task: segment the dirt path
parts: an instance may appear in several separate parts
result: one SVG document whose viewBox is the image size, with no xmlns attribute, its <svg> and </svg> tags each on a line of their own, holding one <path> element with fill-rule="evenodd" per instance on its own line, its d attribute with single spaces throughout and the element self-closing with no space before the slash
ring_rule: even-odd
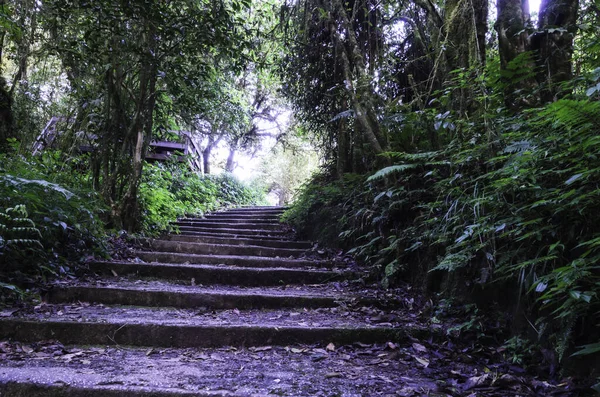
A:
<svg viewBox="0 0 600 397">
<path fill-rule="evenodd" d="M 90 274 L 75 281 L 56 283 L 41 305 L 0 312 L 0 396 L 251 396 L 262 395 L 297 396 L 555 396 L 583 395 L 567 380 L 556 382 L 526 374 L 520 366 L 509 363 L 500 348 L 449 338 L 449 329 L 457 324 L 433 320 L 425 305 L 417 303 L 407 290 L 383 291 L 352 282 L 362 270 L 343 258 L 329 257 L 310 243 L 294 241 L 289 230 L 278 222 L 281 208 L 257 207 L 220 212 L 203 219 L 179 220 L 181 234 L 144 242 L 129 260 L 90 263 Z"/>
</svg>

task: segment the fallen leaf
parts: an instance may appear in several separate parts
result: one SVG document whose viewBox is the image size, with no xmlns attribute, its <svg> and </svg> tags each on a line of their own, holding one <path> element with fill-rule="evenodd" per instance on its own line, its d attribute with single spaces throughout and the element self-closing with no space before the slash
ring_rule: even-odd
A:
<svg viewBox="0 0 600 397">
<path fill-rule="evenodd" d="M 307 349 L 292 348 L 289 350 L 293 353 L 297 353 L 296 354 L 305 352 L 306 350 Z"/>
<path fill-rule="evenodd" d="M 392 342 L 388 342 L 386 345 L 389 349 L 394 350 L 395 350 L 399 347 L 397 345 Z"/>
<path fill-rule="evenodd" d="M 427 348 L 424 346 L 418 343 L 413 343 L 412 346 L 415 351 L 420 352 L 427 352 Z"/>
<path fill-rule="evenodd" d="M 416 356 L 412 356 L 425 368 L 427 368 L 428 367 L 430 363 L 427 359 L 418 357 Z"/>
<path fill-rule="evenodd" d="M 6 310 L 0 311 L 0 317 L 9 317 L 13 315 L 14 313 L 18 311 L 18 309 L 13 309 L 15 310 Z"/>
<path fill-rule="evenodd" d="M 469 377 L 465 383 L 464 390 L 469 390 L 476 387 L 484 385 L 490 376 L 490 374 L 484 374 L 480 376 Z"/>
<path fill-rule="evenodd" d="M 111 268 L 111 273 L 112 273 L 114 277 L 118 277 L 118 275 L 116 271 L 112 269 Z"/>
<path fill-rule="evenodd" d="M 326 351 L 332 352 L 335 351 L 335 345 L 333 343 L 329 343 L 326 347 Z"/>
<path fill-rule="evenodd" d="M 272 346 L 263 346 L 261 347 L 257 347 L 251 348 L 252 351 L 257 352 L 267 351 L 272 350 Z"/>
</svg>

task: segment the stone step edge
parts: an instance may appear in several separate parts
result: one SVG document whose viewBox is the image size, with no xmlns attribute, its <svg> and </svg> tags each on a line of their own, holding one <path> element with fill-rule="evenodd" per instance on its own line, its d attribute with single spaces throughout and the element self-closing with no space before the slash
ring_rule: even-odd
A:
<svg viewBox="0 0 600 397">
<path fill-rule="evenodd" d="M 155 238 L 157 239 L 146 239 L 138 241 L 143 248 L 148 248 L 155 251 L 183 253 L 192 254 L 209 255 L 212 251 L 219 252 L 252 252 L 249 254 L 223 254 L 226 255 L 246 255 L 266 257 L 278 257 L 300 256 L 307 253 L 307 249 L 293 248 L 270 247 L 255 245 L 220 244 L 186 241 L 180 241 L 168 239 Z"/>
<path fill-rule="evenodd" d="M 206 221 L 175 221 L 170 224 L 177 227 L 193 227 L 223 229 L 259 230 L 280 231 L 284 231 L 285 225 L 278 223 L 259 223 L 249 222 L 245 223 L 237 222 L 232 223 L 220 221 L 204 220 Z"/>
<path fill-rule="evenodd" d="M 46 384 L 32 380 L 28 382 L 17 382 L 13 381 L 5 382 L 1 373 L 0 376 L 0 396 L 23 397 L 120 397 L 125 395 L 132 397 L 268 397 L 264 395 L 243 395 L 226 391 L 201 391 L 167 390 L 157 389 L 140 386 L 133 389 L 130 386 L 125 389 L 116 385 L 98 385 L 80 386 L 66 385 L 61 382 L 57 384 Z"/>
<path fill-rule="evenodd" d="M 294 240 L 288 239 L 286 235 L 281 236 L 261 235 L 242 234 L 232 233 L 227 232 L 225 233 L 210 231 L 181 231 L 180 229 L 179 233 L 173 234 L 171 235 L 180 236 L 205 237 L 210 238 L 224 238 L 228 239 L 253 240 L 272 241 L 279 242 L 294 242 Z"/>
<path fill-rule="evenodd" d="M 247 246 L 256 246 L 272 248 L 279 248 L 289 246 L 300 247 L 294 249 L 310 249 L 315 245 L 309 241 L 298 241 L 270 239 L 250 238 L 220 237 L 216 236 L 190 235 L 171 234 L 162 236 L 160 239 L 167 241 L 174 241 L 209 244 L 221 244 L 227 241 L 226 245 Z"/>
<path fill-rule="evenodd" d="M 206 347 L 280 345 L 326 343 L 332 343 L 341 345 L 356 343 L 384 343 L 388 342 L 403 343 L 413 338 L 422 339 L 430 338 L 436 329 L 417 327 L 394 328 L 390 327 L 315 327 L 227 325 L 219 326 L 148 324 L 117 322 L 34 321 L 27 319 L 10 319 L 0 319 L 0 338 L 28 343 L 44 340 L 53 339 L 69 345 L 119 345 L 161 347 Z"/>
<path fill-rule="evenodd" d="M 257 229 L 214 228 L 207 227 L 201 226 L 176 226 L 181 232 L 185 231 L 190 232 L 205 232 L 225 234 L 242 235 L 263 236 L 261 235 L 272 236 L 284 236 L 290 233 L 287 231 L 279 230 Z"/>
<path fill-rule="evenodd" d="M 288 268 L 292 269 L 305 268 L 333 268 L 336 264 L 332 261 L 323 260 L 321 261 L 315 261 L 304 259 L 295 259 L 257 256 L 221 255 L 201 254 L 196 254 L 156 251 L 134 251 L 131 253 L 147 263 L 195 264 L 212 265 L 222 265 L 242 267 L 275 268 Z"/>
<path fill-rule="evenodd" d="M 315 270 L 280 268 L 253 268 L 223 267 L 207 265 L 157 264 L 105 261 L 97 261 L 88 264 L 89 271 L 104 274 L 112 274 L 117 276 L 134 274 L 138 277 L 160 279 L 189 281 L 193 279 L 197 285 L 213 285 L 264 286 L 311 284 L 319 284 L 353 277 L 355 273 L 350 271 L 337 271 Z"/>
<path fill-rule="evenodd" d="M 363 305 L 371 305 L 373 300 L 360 300 L 354 301 L 351 297 L 343 295 L 335 296 L 302 295 L 298 294 L 251 294 L 240 292 L 208 292 L 147 290 L 140 288 L 109 286 L 66 286 L 53 288 L 45 294 L 44 300 L 50 303 L 82 302 L 97 303 L 108 305 L 191 308 L 204 307 L 216 310 L 237 309 L 241 310 L 252 309 L 307 308 L 336 307 L 341 302 L 358 302 Z"/>
</svg>

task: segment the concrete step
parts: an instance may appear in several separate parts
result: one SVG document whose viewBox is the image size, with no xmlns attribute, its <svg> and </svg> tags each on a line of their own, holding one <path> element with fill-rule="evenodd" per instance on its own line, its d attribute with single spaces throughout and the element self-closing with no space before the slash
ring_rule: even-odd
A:
<svg viewBox="0 0 600 397">
<path fill-rule="evenodd" d="M 190 222 L 207 221 L 214 222 L 237 223 L 244 223 L 267 224 L 276 224 L 281 226 L 281 223 L 276 219 L 247 218 L 233 217 L 220 217 L 208 216 L 204 218 L 182 218 L 177 221 L 184 222 Z"/>
<path fill-rule="evenodd" d="M 273 210 L 257 210 L 253 211 L 247 210 L 228 210 L 223 212 L 211 213 L 214 214 L 219 214 L 238 215 L 242 215 L 263 216 L 281 216 L 284 212 L 285 211 Z"/>
<path fill-rule="evenodd" d="M 403 321 L 401 315 L 392 323 L 376 323 L 372 321 L 373 315 L 360 312 L 341 312 L 335 308 L 306 309 L 294 312 L 288 309 L 278 310 L 232 310 L 218 311 L 190 309 L 154 308 L 78 304 L 70 305 L 39 305 L 33 312 L 19 313 L 8 318 L 0 318 L 0 338 L 29 342 L 53 339 L 65 344 L 88 345 L 92 344 L 161 347 L 197 347 L 278 345 L 317 343 L 351 344 L 356 342 L 365 343 L 406 342 L 409 335 L 421 337 L 430 336 L 430 329 L 417 328 Z"/>
<path fill-rule="evenodd" d="M 279 230 L 257 229 L 258 228 L 252 229 L 224 228 L 217 228 L 202 226 L 179 226 L 179 231 L 182 233 L 215 233 L 231 235 L 250 236 L 284 236 L 288 234 L 288 232 Z"/>
<path fill-rule="evenodd" d="M 13 348 L 20 352 L 0 363 L 0 395 L 10 397 L 246 397 L 287 396 L 381 396 L 422 395 L 439 388 L 435 370 L 422 369 L 410 355 L 410 351 L 390 351 L 379 345 L 359 346 L 337 346 L 334 351 L 325 350 L 326 344 L 309 345 L 275 346 L 264 345 L 245 348 L 154 349 L 119 346 L 63 346 L 50 342 L 39 345 L 6 344 L 7 349 Z M 470 374 L 477 373 L 482 364 L 476 362 L 461 371 Z M 455 388 L 462 390 L 460 382 Z M 443 395 L 433 392 L 429 395 Z"/>
<path fill-rule="evenodd" d="M 202 218 L 196 218 L 192 217 L 182 218 L 182 220 L 189 219 L 212 219 L 216 220 L 221 219 L 232 219 L 251 220 L 275 222 L 279 222 L 280 215 L 270 215 L 260 214 L 256 215 L 250 214 L 229 214 L 225 212 L 216 212 L 218 213 L 208 214 Z"/>
<path fill-rule="evenodd" d="M 149 263 L 199 264 L 214 265 L 225 265 L 243 267 L 270 268 L 333 268 L 335 263 L 328 261 L 316 261 L 312 260 L 251 256 L 225 255 L 209 255 L 191 254 L 167 252 L 141 251 L 134 251 L 133 255 L 142 260 Z"/>
<path fill-rule="evenodd" d="M 47 292 L 43 300 L 51 304 L 85 302 L 98 304 L 155 307 L 202 308 L 213 310 L 236 309 L 242 310 L 255 309 L 308 308 L 335 307 L 341 302 L 357 302 L 349 295 L 338 293 L 332 293 L 336 287 L 330 286 L 328 292 L 319 287 L 318 294 L 314 288 L 283 288 L 279 287 L 257 288 L 241 288 L 221 286 L 211 287 L 202 287 L 169 283 L 157 281 L 149 282 L 135 282 L 124 280 L 119 280 L 112 283 L 77 282 L 55 287 Z M 370 304 L 374 302 L 360 300 L 361 304 Z"/>
<path fill-rule="evenodd" d="M 276 248 L 295 249 L 310 249 L 313 247 L 313 243 L 306 241 L 294 241 L 271 238 L 272 239 L 254 238 L 246 238 L 224 237 L 219 235 L 209 234 L 201 234 L 179 235 L 171 234 L 160 238 L 163 240 L 177 241 L 184 242 L 211 244 L 228 245 L 251 246 L 256 246 Z"/>
<path fill-rule="evenodd" d="M 144 241 L 143 246 L 155 251 L 195 254 L 212 254 L 249 256 L 248 255 L 267 257 L 298 257 L 308 252 L 304 249 L 284 248 L 274 248 L 255 245 L 216 244 L 212 243 L 201 243 L 163 240 L 159 239 Z"/>
<path fill-rule="evenodd" d="M 237 240 L 252 239 L 264 241 L 293 242 L 287 235 L 280 235 L 276 236 L 270 235 L 236 234 L 221 230 L 217 231 L 196 231 L 180 230 L 176 236 L 185 236 L 206 237 L 210 237 L 232 239 Z"/>
<path fill-rule="evenodd" d="M 225 211 L 239 210 L 246 211 L 255 211 L 272 210 L 276 210 L 284 212 L 285 211 L 289 209 L 291 207 L 285 206 L 258 206 L 251 205 L 247 206 L 242 206 L 234 208 L 226 209 Z"/>
<path fill-rule="evenodd" d="M 240 207 L 227 209 L 219 212 L 247 212 L 251 213 L 262 212 L 285 212 L 288 208 L 289 207 L 266 206 L 250 206 L 248 207 Z"/>
<path fill-rule="evenodd" d="M 223 229 L 230 229 L 234 230 L 241 229 L 276 231 L 282 231 L 283 225 L 279 223 L 253 223 L 255 222 L 242 223 L 238 222 L 230 223 L 222 221 L 200 220 L 195 221 L 177 221 L 172 223 L 180 227 Z"/>
<path fill-rule="evenodd" d="M 142 263 L 120 262 L 93 262 L 89 264 L 90 271 L 105 275 L 133 275 L 146 278 L 172 280 L 193 281 L 199 285 L 212 285 L 216 284 L 246 286 L 272 286 L 292 284 L 317 284 L 344 279 L 351 276 L 352 272 L 280 268 L 245 268 L 229 266 L 225 266 L 154 263 Z"/>
</svg>

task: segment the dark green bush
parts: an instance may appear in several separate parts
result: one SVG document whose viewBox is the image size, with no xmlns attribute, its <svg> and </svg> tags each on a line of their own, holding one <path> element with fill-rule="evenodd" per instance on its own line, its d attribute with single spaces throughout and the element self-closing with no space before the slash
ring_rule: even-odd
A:
<svg viewBox="0 0 600 397">
<path fill-rule="evenodd" d="M 366 178 L 350 176 L 356 183 L 329 179 L 322 174 L 306 185 L 294 207 L 288 212 L 287 219 L 306 234 L 343 245 L 350 246 L 359 259 L 372 265 L 386 285 L 411 277 L 432 292 L 440 292 L 448 297 L 483 302 L 489 306 L 494 299 L 514 311 L 515 331 L 527 330 L 531 336 L 554 346 L 558 360 L 577 351 L 577 346 L 585 345 L 581 352 L 589 355 L 600 351 L 600 341 L 595 337 L 600 317 L 600 240 L 600 159 L 598 155 L 600 115 L 600 101 L 563 99 L 549 105 L 513 116 L 499 115 L 493 134 L 480 134 L 486 127 L 484 118 L 471 120 L 467 130 L 473 134 L 471 139 L 457 138 L 442 150 L 417 153 L 387 153 L 396 164 L 383 169 Z"/>
<path fill-rule="evenodd" d="M 92 253 L 103 254 L 104 226 L 99 217 L 106 209 L 99 198 L 86 181 L 85 174 L 74 170 L 69 164 L 69 160 L 54 152 L 48 152 L 43 157 L 27 158 L 12 153 L 0 155 L 0 230 L 0 263 L 2 272 L 16 271 L 32 275 L 64 274 L 70 272 L 73 264 Z"/>
<path fill-rule="evenodd" d="M 151 235 L 155 235 L 170 228 L 170 223 L 180 217 L 187 215 L 201 216 L 206 212 L 228 207 L 234 207 L 243 205 L 264 204 L 265 194 L 262 190 L 252 188 L 239 181 L 230 174 L 210 175 L 203 176 L 187 169 L 182 165 L 174 164 L 147 164 L 144 169 L 144 173 L 140 187 L 140 200 L 142 232 Z"/>
</svg>

